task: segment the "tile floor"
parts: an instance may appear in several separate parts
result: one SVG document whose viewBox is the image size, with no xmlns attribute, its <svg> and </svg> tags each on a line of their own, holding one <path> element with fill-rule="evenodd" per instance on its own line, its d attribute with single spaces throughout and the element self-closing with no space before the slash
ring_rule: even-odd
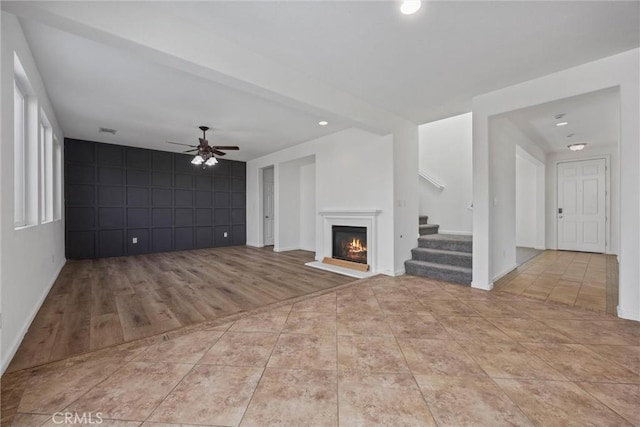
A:
<svg viewBox="0 0 640 427">
<path fill-rule="evenodd" d="M 615 309 L 617 305 L 617 293 L 615 293 L 615 302 L 610 301 L 614 295 L 610 287 L 617 287 L 617 271 L 612 281 L 612 270 L 617 269 L 617 265 L 611 266 L 614 256 L 610 255 L 549 250 L 545 251 L 526 262 L 496 282 L 494 290 L 585 309 L 595 311 L 615 313 L 611 308 Z"/>
<path fill-rule="evenodd" d="M 32 369 L 11 373 L 3 377 L 3 424 L 18 426 L 55 426 L 62 418 L 51 419 L 55 412 L 101 416 L 104 426 L 141 426 L 168 427 L 182 425 L 245 426 L 494 426 L 640 426 L 640 324 L 602 314 L 538 301 L 505 292 L 483 292 L 466 287 L 407 276 L 393 278 L 378 276 L 303 299 L 293 304 L 284 304 L 222 324 L 208 323 L 190 331 L 124 345 Z"/>
</svg>

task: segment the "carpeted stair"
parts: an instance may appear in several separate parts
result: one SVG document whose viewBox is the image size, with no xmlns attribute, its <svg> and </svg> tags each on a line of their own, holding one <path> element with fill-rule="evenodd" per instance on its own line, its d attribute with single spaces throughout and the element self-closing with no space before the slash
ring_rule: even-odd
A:
<svg viewBox="0 0 640 427">
<path fill-rule="evenodd" d="M 431 278 L 438 280 L 470 285 L 472 277 L 472 236 L 430 234 L 418 237 L 418 247 L 412 250 L 412 259 L 405 262 L 406 274 Z"/>
<path fill-rule="evenodd" d="M 425 235 L 437 234 L 438 233 L 439 225 L 435 224 L 428 224 L 428 216 L 420 216 L 419 219 L 419 232 L 420 236 Z"/>
</svg>

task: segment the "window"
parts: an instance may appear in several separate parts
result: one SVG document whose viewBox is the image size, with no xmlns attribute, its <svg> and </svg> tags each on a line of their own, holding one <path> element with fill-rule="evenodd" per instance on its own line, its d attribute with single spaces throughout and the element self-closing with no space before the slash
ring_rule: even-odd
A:
<svg viewBox="0 0 640 427">
<path fill-rule="evenodd" d="M 17 81 L 14 81 L 14 223 L 15 227 L 22 227 L 26 225 L 26 176 L 25 158 L 27 113 L 27 102 L 25 93 L 19 86 Z"/>
<path fill-rule="evenodd" d="M 54 185 L 53 156 L 53 138 L 51 126 L 45 114 L 41 110 L 40 114 L 39 133 L 39 179 L 40 184 L 39 188 L 40 200 L 40 220 L 42 224 L 53 220 L 53 201 L 54 197 L 53 192 Z"/>
</svg>

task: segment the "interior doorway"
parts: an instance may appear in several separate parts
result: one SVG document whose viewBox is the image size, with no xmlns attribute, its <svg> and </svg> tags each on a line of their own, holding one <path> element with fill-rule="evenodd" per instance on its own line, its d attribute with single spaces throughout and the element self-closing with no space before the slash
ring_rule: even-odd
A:
<svg viewBox="0 0 640 427">
<path fill-rule="evenodd" d="M 274 188 L 275 184 L 274 173 L 274 167 L 273 166 L 262 169 L 263 177 L 262 184 L 263 182 L 263 242 L 264 246 L 274 246 L 274 226 L 275 222 L 274 207 Z"/>
<path fill-rule="evenodd" d="M 607 170 L 605 157 L 596 159 L 557 163 L 557 239 L 558 249 L 585 252 L 606 253 L 606 196 Z"/>
</svg>

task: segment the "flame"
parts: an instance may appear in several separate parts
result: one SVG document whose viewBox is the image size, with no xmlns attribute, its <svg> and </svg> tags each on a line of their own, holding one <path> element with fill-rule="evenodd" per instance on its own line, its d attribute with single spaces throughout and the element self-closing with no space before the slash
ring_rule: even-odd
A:
<svg viewBox="0 0 640 427">
<path fill-rule="evenodd" d="M 348 245 L 349 250 L 352 252 L 361 252 L 366 251 L 366 247 L 363 246 L 361 241 L 359 240 L 361 239 L 354 238 L 353 239 Z"/>
</svg>

